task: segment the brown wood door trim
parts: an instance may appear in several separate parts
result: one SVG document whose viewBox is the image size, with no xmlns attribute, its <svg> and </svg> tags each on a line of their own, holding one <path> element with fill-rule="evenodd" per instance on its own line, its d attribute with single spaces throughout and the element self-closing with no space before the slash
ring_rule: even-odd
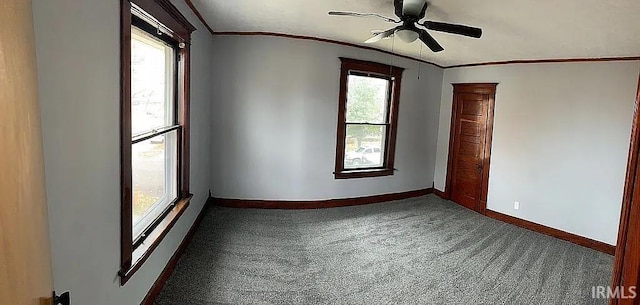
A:
<svg viewBox="0 0 640 305">
<path fill-rule="evenodd" d="M 636 194 L 640 191 L 640 168 L 638 162 L 638 155 L 640 151 L 640 81 L 639 77 L 636 99 L 634 109 L 627 169 L 622 205 L 615 260 L 611 287 L 636 286 L 640 285 L 640 263 L 637 261 L 640 256 L 640 245 L 637 245 L 636 240 L 640 234 L 640 228 L 635 220 L 640 219 L 640 194 Z M 610 305 L 627 304 L 640 304 L 640 299 L 627 299 L 611 298 Z"/>
<path fill-rule="evenodd" d="M 445 190 L 442 198 L 451 199 L 451 189 L 454 149 L 456 124 L 457 120 L 457 104 L 455 98 L 455 93 L 465 93 L 484 94 L 489 95 L 489 100 L 486 130 L 486 134 L 484 146 L 483 175 L 482 179 L 480 203 L 477 209 L 481 214 L 485 214 L 487 202 L 488 190 L 488 183 L 493 132 L 495 99 L 496 90 L 498 83 L 452 83 L 454 97 L 452 103 L 452 108 L 448 157 Z"/>
</svg>

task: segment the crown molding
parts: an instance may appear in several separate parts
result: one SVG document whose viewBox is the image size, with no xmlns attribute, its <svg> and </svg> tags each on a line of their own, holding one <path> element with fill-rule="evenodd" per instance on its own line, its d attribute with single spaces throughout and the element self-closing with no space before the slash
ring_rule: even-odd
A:
<svg viewBox="0 0 640 305">
<path fill-rule="evenodd" d="M 197 17 L 201 22 L 213 36 L 215 33 L 211 27 L 209 25 L 204 18 L 200 13 L 191 0 L 184 0 L 185 2 L 190 8 Z"/>
<path fill-rule="evenodd" d="M 618 61 L 631 61 L 640 60 L 640 56 L 631 56 L 627 57 L 599 57 L 577 58 L 551 59 L 520 60 L 499 61 L 464 64 L 448 66 L 444 67 L 446 69 L 482 66 L 497 65 L 520 64 L 552 63 L 582 62 L 595 62 Z"/>
<path fill-rule="evenodd" d="M 551 59 L 527 59 L 499 61 L 473 63 L 445 66 L 413 57 L 396 53 L 373 47 L 338 41 L 330 39 L 308 36 L 297 35 L 282 33 L 268 32 L 264 31 L 260 32 L 221 31 L 214 31 L 200 13 L 191 0 L 184 0 L 186 3 L 214 37 L 215 36 L 231 35 L 246 36 L 270 36 L 316 41 L 341 45 L 380 52 L 391 55 L 420 62 L 444 69 L 484 66 L 490 66 L 516 64 L 562 63 L 573 62 L 596 62 L 619 61 L 631 61 L 640 60 L 640 56 L 616 57 L 599 57 L 577 58 Z"/>
<path fill-rule="evenodd" d="M 396 53 L 373 47 L 368 46 L 364 46 L 352 43 L 345 42 L 329 39 L 310 36 L 306 36 L 271 32 L 242 32 L 226 31 L 224 32 L 214 32 L 214 35 L 219 36 L 269 36 L 305 40 L 309 40 L 340 45 L 352 47 L 379 52 L 398 57 L 413 60 L 440 68 L 446 68 L 442 66 L 435 63 L 416 58 L 409 56 Z"/>
</svg>

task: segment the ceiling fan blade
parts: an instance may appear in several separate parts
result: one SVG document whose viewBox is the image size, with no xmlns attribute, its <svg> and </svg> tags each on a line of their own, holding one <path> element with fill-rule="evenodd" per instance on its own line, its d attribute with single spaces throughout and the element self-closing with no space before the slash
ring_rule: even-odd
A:
<svg viewBox="0 0 640 305">
<path fill-rule="evenodd" d="M 374 43 L 380 41 L 385 38 L 392 36 L 399 27 L 395 27 L 395 28 L 390 29 L 380 33 L 376 35 L 365 41 L 365 43 Z"/>
<path fill-rule="evenodd" d="M 482 29 L 463 25 L 438 22 L 429 21 L 425 21 L 422 25 L 431 30 L 461 35 L 476 38 L 480 38 L 482 35 Z"/>
<path fill-rule="evenodd" d="M 434 52 L 439 52 L 444 50 L 444 49 L 427 31 L 423 29 L 419 29 L 419 39 L 426 45 Z"/>
<path fill-rule="evenodd" d="M 385 31 L 383 30 L 372 30 L 371 33 L 373 35 L 377 35 Z M 392 33 L 394 34 L 388 36 L 382 39 L 388 39 L 394 37 L 395 33 Z"/>
<path fill-rule="evenodd" d="M 331 11 L 327 14 L 334 16 L 342 16 L 363 17 L 373 17 L 382 19 L 387 22 L 395 23 L 399 23 L 401 21 L 397 21 L 388 17 L 373 13 L 363 13 L 351 12 L 335 11 Z"/>
</svg>

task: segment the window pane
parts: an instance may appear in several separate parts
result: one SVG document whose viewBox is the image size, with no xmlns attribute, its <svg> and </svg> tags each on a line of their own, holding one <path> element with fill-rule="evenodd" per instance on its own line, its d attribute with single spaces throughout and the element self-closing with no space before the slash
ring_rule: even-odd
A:
<svg viewBox="0 0 640 305">
<path fill-rule="evenodd" d="M 386 119 L 388 92 L 390 81 L 380 78 L 352 75 L 348 75 L 348 89 L 346 111 L 346 122 L 359 123 L 386 123 Z"/>
<path fill-rule="evenodd" d="M 134 240 L 160 215 L 177 196 L 177 131 L 173 131 L 166 134 L 158 136 L 142 142 L 137 143 L 132 146 L 132 176 L 133 236 Z"/>
<path fill-rule="evenodd" d="M 346 129 L 344 169 L 383 167 L 384 153 L 386 153 L 384 148 L 386 131 L 386 126 L 366 125 L 355 125 L 347 124 Z"/>
<path fill-rule="evenodd" d="M 137 28 L 132 27 L 131 54 L 131 85 L 132 119 L 132 136 L 147 132 L 160 127 L 173 125 L 174 119 L 174 102 L 175 56 L 173 48 L 166 43 Z"/>
</svg>

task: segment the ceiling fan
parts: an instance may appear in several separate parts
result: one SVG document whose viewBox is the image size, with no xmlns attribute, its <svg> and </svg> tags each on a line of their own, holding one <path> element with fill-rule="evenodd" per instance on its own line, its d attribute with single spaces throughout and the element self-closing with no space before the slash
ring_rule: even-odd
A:
<svg viewBox="0 0 640 305">
<path fill-rule="evenodd" d="M 405 42 L 410 43 L 418 39 L 418 38 L 434 52 L 439 52 L 445 49 L 424 29 L 417 26 L 421 26 L 427 29 L 437 31 L 466 36 L 476 38 L 480 38 L 483 31 L 479 28 L 462 25 L 424 20 L 421 24 L 420 20 L 424 18 L 429 5 L 426 0 L 394 0 L 395 14 L 401 20 L 397 20 L 374 13 L 365 13 L 330 11 L 328 15 L 337 16 L 372 17 L 379 18 L 391 23 L 400 24 L 394 28 L 374 34 L 374 36 L 364 42 L 367 43 L 374 43 L 386 38 L 396 35 Z"/>
</svg>

